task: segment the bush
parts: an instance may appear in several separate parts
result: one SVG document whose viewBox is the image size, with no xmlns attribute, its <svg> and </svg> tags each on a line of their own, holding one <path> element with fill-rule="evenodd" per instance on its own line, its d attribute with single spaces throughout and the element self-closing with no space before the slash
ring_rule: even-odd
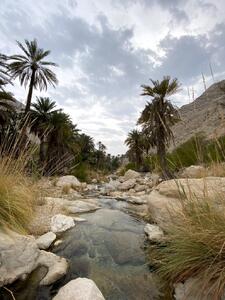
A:
<svg viewBox="0 0 225 300">
<path fill-rule="evenodd" d="M 84 163 L 79 163 L 81 164 L 77 165 L 72 173 L 72 175 L 76 176 L 79 180 L 83 182 L 87 182 L 89 178 L 89 168 L 88 164 Z"/>
<path fill-rule="evenodd" d="M 9 228 L 16 231 L 21 233 L 25 233 L 28 227 L 28 225 L 32 217 L 33 207 L 35 195 L 32 183 L 18 167 L 17 163 L 11 159 L 7 159 L 5 158 L 0 161 L 0 221 L 0 228 Z"/>
<path fill-rule="evenodd" d="M 171 211 L 172 218 L 170 223 L 167 228 L 167 243 L 162 247 L 158 247 L 155 252 L 155 256 L 158 266 L 158 272 L 162 278 L 173 285 L 175 283 L 182 282 L 192 277 L 199 278 L 201 282 L 198 299 L 204 299 L 205 295 L 210 295 L 210 299 L 220 300 L 224 291 L 225 285 L 225 199 L 217 199 L 217 204 L 208 198 L 200 199 L 193 198 L 187 200 L 187 196 L 182 202 L 182 208 L 180 213 Z"/>
</svg>

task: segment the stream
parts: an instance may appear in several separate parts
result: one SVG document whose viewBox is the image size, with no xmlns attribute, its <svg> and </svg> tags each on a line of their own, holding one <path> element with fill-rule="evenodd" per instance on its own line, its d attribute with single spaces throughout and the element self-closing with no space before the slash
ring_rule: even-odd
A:
<svg viewBox="0 0 225 300">
<path fill-rule="evenodd" d="M 63 242 L 51 249 L 52 252 L 68 259 L 70 265 L 67 275 L 57 282 L 50 286 L 44 287 L 39 287 L 38 284 L 43 275 L 46 270 L 40 269 L 33 272 L 27 281 L 14 284 L 12 288 L 16 300 L 50 300 L 57 293 L 58 289 L 71 280 L 80 277 L 87 277 L 93 280 L 101 291 L 106 300 L 145 300 L 158 299 L 158 291 L 154 282 L 154 279 L 147 266 L 144 248 L 145 239 L 144 232 L 145 223 L 125 212 L 126 203 L 112 199 L 103 198 L 99 200 L 102 208 L 92 213 L 81 214 L 81 217 L 86 219 L 86 222 L 80 222 L 73 228 L 62 235 Z M 3 300 L 11 299 L 7 296 L 3 296 Z"/>
</svg>

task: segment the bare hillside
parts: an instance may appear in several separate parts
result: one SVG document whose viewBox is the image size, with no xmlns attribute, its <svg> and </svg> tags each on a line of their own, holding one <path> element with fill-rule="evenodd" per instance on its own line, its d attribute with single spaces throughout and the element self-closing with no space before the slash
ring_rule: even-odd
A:
<svg viewBox="0 0 225 300">
<path fill-rule="evenodd" d="M 185 105 L 180 108 L 181 121 L 174 126 L 173 130 L 175 138 L 175 147 L 183 143 L 189 139 L 195 134 L 201 132 L 209 139 L 225 135 L 225 80 L 223 80 L 210 86 L 203 94 L 190 104 Z"/>
</svg>

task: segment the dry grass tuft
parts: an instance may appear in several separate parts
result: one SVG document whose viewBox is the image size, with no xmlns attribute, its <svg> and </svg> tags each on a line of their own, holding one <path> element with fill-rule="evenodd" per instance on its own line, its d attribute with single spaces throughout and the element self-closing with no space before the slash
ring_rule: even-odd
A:
<svg viewBox="0 0 225 300">
<path fill-rule="evenodd" d="M 156 256 L 158 267 L 158 273 L 168 282 L 172 284 L 182 282 L 190 278 L 201 278 L 201 284 L 198 292 L 199 294 L 197 299 L 209 299 L 219 300 L 224 293 L 225 285 L 225 199 L 221 198 L 218 204 L 206 197 L 203 199 L 197 199 L 193 196 L 182 200 L 182 208 L 180 212 L 171 211 L 172 218 L 170 223 L 167 228 L 167 234 L 168 242 L 164 245 L 156 250 Z"/>
</svg>

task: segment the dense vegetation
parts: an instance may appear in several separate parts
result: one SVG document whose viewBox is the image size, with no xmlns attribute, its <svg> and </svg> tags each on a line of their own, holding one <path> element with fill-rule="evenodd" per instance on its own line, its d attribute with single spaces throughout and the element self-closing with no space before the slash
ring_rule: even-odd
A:
<svg viewBox="0 0 225 300">
<path fill-rule="evenodd" d="M 50 55 L 50 51 L 40 48 L 36 40 L 31 41 L 25 40 L 25 44 L 17 42 L 21 53 L 10 56 L 0 54 L 0 137 L 1 157 L 8 155 L 16 140 L 19 147 L 18 152 L 14 153 L 17 157 L 25 146 L 29 147 L 33 143 L 39 143 L 39 148 L 38 153 L 32 159 L 32 167 L 42 174 L 51 175 L 54 173 L 73 173 L 81 179 L 86 180 L 91 172 L 97 172 L 104 173 L 111 172 L 119 167 L 119 158 L 106 153 L 106 148 L 100 141 L 96 148 L 93 138 L 80 131 L 72 121 L 69 115 L 65 113 L 62 109 L 58 108 L 55 101 L 45 96 L 38 97 L 32 102 L 34 90 L 46 91 L 49 85 L 56 86 L 58 82 L 54 69 L 57 65 L 53 62 L 46 61 L 46 58 Z M 16 101 L 16 97 L 7 91 L 7 86 L 14 83 L 12 81 L 18 77 L 21 86 L 28 87 L 28 93 L 25 107 Z M 5 145 L 7 140 L 10 147 Z M 20 137 L 20 143 L 17 142 Z M 38 140 L 34 138 L 38 136 Z"/>
</svg>

